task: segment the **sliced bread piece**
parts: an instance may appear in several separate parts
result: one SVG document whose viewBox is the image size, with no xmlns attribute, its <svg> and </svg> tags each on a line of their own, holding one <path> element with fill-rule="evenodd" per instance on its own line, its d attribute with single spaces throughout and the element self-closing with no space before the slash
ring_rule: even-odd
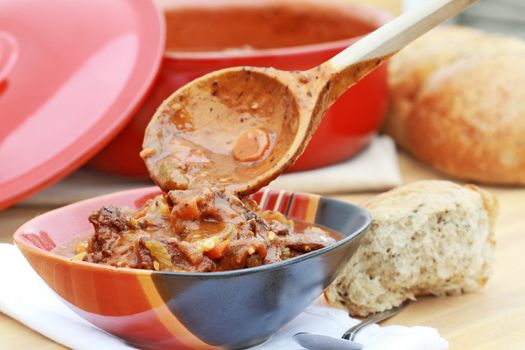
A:
<svg viewBox="0 0 525 350">
<path fill-rule="evenodd" d="M 446 295 L 470 292 L 485 284 L 491 272 L 495 242 L 493 228 L 498 206 L 496 198 L 489 193 L 473 185 L 462 186 L 446 181 L 431 180 L 415 182 L 376 196 L 363 205 L 371 212 L 373 220 L 357 251 L 334 282 L 325 291 L 325 297 L 330 304 L 347 308 L 352 315 L 365 316 L 371 313 L 383 311 L 399 305 L 404 301 L 424 295 Z"/>
</svg>

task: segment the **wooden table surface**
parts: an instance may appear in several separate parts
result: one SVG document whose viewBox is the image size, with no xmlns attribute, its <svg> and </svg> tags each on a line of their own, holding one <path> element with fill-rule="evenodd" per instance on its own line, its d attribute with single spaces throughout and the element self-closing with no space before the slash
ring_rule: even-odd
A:
<svg viewBox="0 0 525 350">
<path fill-rule="evenodd" d="M 487 285 L 476 293 L 462 296 L 438 298 L 428 297 L 411 304 L 405 311 L 387 322 L 392 324 L 413 325 L 427 325 L 437 328 L 442 336 L 450 342 L 450 349 L 525 349 L 525 188 L 495 188 L 491 187 L 487 189 L 497 195 L 500 200 L 500 213 L 496 227 L 497 244 L 495 269 L 492 277 Z M 5 315 L 0 314 L 0 349 L 64 349 L 63 347 L 29 329 Z M 0 242 L 10 242 L 12 234 L 16 228 L 31 217 L 51 209 L 53 207 L 29 207 L 19 206 L 0 213 Z M 409 182 L 420 179 L 443 178 L 440 174 L 402 154 L 399 159 L 404 181 Z M 335 197 L 358 203 L 374 194 L 372 193 L 341 195 Z"/>
</svg>

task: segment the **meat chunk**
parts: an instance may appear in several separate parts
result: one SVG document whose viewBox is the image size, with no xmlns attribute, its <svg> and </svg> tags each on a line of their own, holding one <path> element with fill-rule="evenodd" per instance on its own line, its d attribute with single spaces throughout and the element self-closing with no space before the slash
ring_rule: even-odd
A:
<svg viewBox="0 0 525 350">
<path fill-rule="evenodd" d="M 286 259 L 283 255 L 283 251 L 285 247 L 281 240 L 279 239 L 274 239 L 270 241 L 267 247 L 267 254 L 264 260 L 264 264 L 268 264 L 278 262 L 279 262 Z"/>
<path fill-rule="evenodd" d="M 94 212 L 88 218 L 95 228 L 95 232 L 108 231 L 118 232 L 130 229 L 129 220 L 129 210 L 112 206 L 106 206 Z"/>
<path fill-rule="evenodd" d="M 136 243 L 137 249 L 137 255 L 136 264 L 135 268 L 143 269 L 152 270 L 154 269 L 153 262 L 154 261 L 149 249 L 142 243 L 140 241 Z M 132 267 L 134 266 L 129 266 Z"/>
<path fill-rule="evenodd" d="M 278 212 L 268 210 L 261 213 L 261 217 L 268 222 L 271 230 L 278 235 L 286 235 L 294 231 L 294 222 L 288 219 L 282 214 Z"/>
<path fill-rule="evenodd" d="M 296 251 L 303 252 L 305 253 L 323 248 L 335 242 L 335 239 L 325 235 L 314 232 L 306 232 L 304 233 L 293 234 L 285 236 L 282 240 L 285 246 Z"/>
<path fill-rule="evenodd" d="M 117 244 L 120 238 L 119 233 L 129 228 L 127 214 L 126 210 L 112 206 L 108 206 L 100 209 L 89 216 L 89 220 L 93 225 L 95 229 L 95 234 L 89 239 L 87 249 L 88 252 L 98 252 L 97 256 L 95 260 L 100 260 L 111 256 L 114 248 Z"/>
</svg>

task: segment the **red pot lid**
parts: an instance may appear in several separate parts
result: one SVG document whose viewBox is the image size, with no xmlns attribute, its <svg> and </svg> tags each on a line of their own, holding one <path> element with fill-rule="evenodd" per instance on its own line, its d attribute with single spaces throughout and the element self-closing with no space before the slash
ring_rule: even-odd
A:
<svg viewBox="0 0 525 350">
<path fill-rule="evenodd" d="M 103 147 L 118 133 L 133 114 L 150 88 L 159 69 L 165 45 L 165 27 L 163 17 L 151 1 L 121 0 L 55 0 L 51 1 L 29 0 L 1 0 L 0 5 L 0 210 L 56 181 L 76 169 Z"/>
</svg>

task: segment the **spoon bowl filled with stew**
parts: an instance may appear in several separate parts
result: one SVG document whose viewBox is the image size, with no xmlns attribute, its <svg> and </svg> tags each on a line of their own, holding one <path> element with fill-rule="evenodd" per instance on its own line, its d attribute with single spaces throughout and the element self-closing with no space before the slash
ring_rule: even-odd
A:
<svg viewBox="0 0 525 350">
<path fill-rule="evenodd" d="M 262 343 L 316 299 L 354 252 L 363 233 L 371 221 L 365 210 L 351 204 L 315 195 L 264 189 L 242 200 L 227 197 L 226 193 L 207 190 L 162 193 L 154 187 L 115 193 L 76 203 L 36 217 L 19 228 L 14 236 L 15 242 L 36 271 L 66 304 L 89 322 L 137 347 L 145 349 L 185 349 L 242 348 Z"/>
</svg>

